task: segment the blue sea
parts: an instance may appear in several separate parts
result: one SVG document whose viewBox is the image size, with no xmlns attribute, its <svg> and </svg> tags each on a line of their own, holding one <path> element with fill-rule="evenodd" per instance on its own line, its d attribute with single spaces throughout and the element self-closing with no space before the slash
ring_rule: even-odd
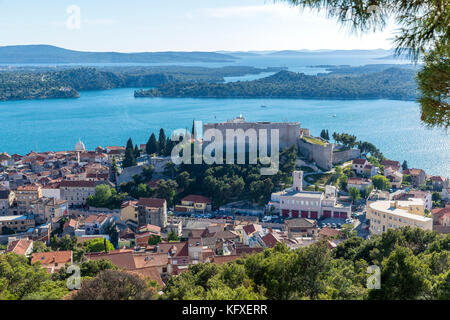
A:
<svg viewBox="0 0 450 320">
<path fill-rule="evenodd" d="M 344 132 L 356 135 L 359 140 L 372 142 L 389 158 L 400 161 L 407 160 L 409 166 L 424 169 L 428 174 L 450 176 L 450 137 L 443 129 L 426 129 L 420 122 L 420 108 L 417 102 L 385 100 L 314 100 L 292 99 L 198 99 L 176 98 L 133 98 L 134 89 L 126 89 L 81 92 L 81 97 L 77 99 L 62 99 L 0 102 L 1 135 L 0 142 L 0 152 L 25 154 L 31 151 L 47 151 L 72 150 L 80 138 L 89 150 L 99 146 L 124 145 L 130 136 L 136 144 L 145 143 L 152 132 L 158 133 L 161 126 L 169 131 L 180 128 L 191 128 L 193 119 L 208 122 L 225 121 L 241 114 L 249 121 L 299 121 L 302 127 L 309 128 L 313 134 L 318 135 L 322 129 L 329 129 L 330 135 L 334 132 Z M 309 70 L 311 73 L 324 71 L 319 68 L 312 70 L 308 66 L 320 64 L 344 64 L 361 65 L 371 63 L 392 63 L 384 61 L 366 59 L 351 59 L 293 62 L 286 58 L 277 58 L 279 63 L 275 65 L 274 60 L 262 62 L 259 57 L 243 59 L 238 64 L 260 66 L 281 66 L 283 61 L 293 71 Z M 255 79 L 255 74 L 242 77 L 227 79 L 227 81 L 246 80 Z"/>
</svg>

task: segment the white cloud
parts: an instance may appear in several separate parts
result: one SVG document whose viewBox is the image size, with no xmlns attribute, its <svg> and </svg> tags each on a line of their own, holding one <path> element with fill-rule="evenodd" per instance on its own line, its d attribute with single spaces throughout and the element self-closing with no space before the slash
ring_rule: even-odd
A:
<svg viewBox="0 0 450 320">
<path fill-rule="evenodd" d="M 300 10 L 284 4 L 270 4 L 266 5 L 244 6 L 225 7 L 219 8 L 210 8 L 200 9 L 199 11 L 204 15 L 215 18 L 235 18 L 240 17 L 245 18 L 263 16 L 270 16 L 280 18 L 298 18 L 301 16 L 299 14 Z"/>
<path fill-rule="evenodd" d="M 112 25 L 116 23 L 116 21 L 112 19 L 84 19 L 86 20 L 82 20 L 81 22 L 86 24 L 89 25 L 97 26 L 98 25 Z"/>
</svg>

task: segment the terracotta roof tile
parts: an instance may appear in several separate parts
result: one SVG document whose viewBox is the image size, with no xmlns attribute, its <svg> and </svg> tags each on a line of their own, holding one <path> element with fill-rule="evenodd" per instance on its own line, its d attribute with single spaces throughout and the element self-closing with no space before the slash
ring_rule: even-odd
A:
<svg viewBox="0 0 450 320">
<path fill-rule="evenodd" d="M 207 197 L 201 195 L 197 195 L 191 194 L 181 199 L 181 201 L 188 201 L 196 203 L 207 203 L 207 204 L 211 203 L 211 199 L 210 199 Z"/>
<path fill-rule="evenodd" d="M 155 198 L 140 198 L 137 204 L 137 205 L 141 206 L 158 208 L 162 208 L 166 202 L 166 200 L 165 199 Z"/>
<path fill-rule="evenodd" d="M 45 265 L 48 264 L 52 264 L 56 263 L 60 264 L 71 263 L 72 261 L 72 251 L 54 251 L 50 252 L 32 253 L 32 263 L 39 262 L 40 262 Z"/>
<path fill-rule="evenodd" d="M 15 253 L 19 255 L 25 255 L 27 251 L 33 243 L 33 241 L 32 240 L 20 239 L 18 240 L 12 241 L 6 250 L 6 252 L 11 252 Z"/>
<path fill-rule="evenodd" d="M 60 187 L 71 187 L 73 188 L 78 187 L 93 188 L 96 186 L 96 182 L 94 181 L 86 181 L 80 180 L 82 181 L 63 180 L 60 184 Z"/>
<path fill-rule="evenodd" d="M 278 242 L 277 238 L 271 233 L 269 233 L 262 237 L 262 240 L 267 247 L 269 248 L 273 248 Z"/>
</svg>

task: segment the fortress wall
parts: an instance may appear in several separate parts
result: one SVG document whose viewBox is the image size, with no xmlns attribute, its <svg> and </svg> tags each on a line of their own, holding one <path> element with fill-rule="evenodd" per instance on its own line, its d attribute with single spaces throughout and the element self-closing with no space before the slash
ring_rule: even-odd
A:
<svg viewBox="0 0 450 320">
<path fill-rule="evenodd" d="M 328 144 L 325 146 L 314 144 L 298 139 L 298 146 L 301 153 L 307 157 L 309 161 L 314 161 L 320 168 L 328 170 L 332 168 L 333 164 L 332 162 L 333 156 L 333 144 Z"/>
<path fill-rule="evenodd" d="M 358 158 L 359 156 L 360 158 L 360 150 L 358 149 L 351 149 L 349 150 L 341 151 L 337 152 L 333 152 L 333 159 L 332 163 L 335 164 L 341 163 Z"/>
<path fill-rule="evenodd" d="M 237 123 L 229 122 L 225 122 L 223 123 L 205 123 L 203 127 L 203 132 L 210 129 L 218 129 L 222 133 L 225 143 L 226 131 L 228 129 L 236 130 L 241 129 L 245 131 L 249 129 L 254 129 L 258 135 L 260 129 L 266 130 L 267 133 L 268 143 L 270 147 L 271 135 L 271 129 L 279 129 L 279 145 L 281 149 L 295 145 L 299 136 L 300 130 L 300 123 L 296 122 L 283 123 L 283 122 L 275 123 L 277 122 L 241 122 Z"/>
</svg>

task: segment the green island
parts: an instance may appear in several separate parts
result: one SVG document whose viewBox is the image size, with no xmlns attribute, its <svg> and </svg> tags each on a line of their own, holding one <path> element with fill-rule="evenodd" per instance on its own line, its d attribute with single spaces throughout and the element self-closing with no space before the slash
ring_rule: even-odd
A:
<svg viewBox="0 0 450 320">
<path fill-rule="evenodd" d="M 104 90 L 116 88 L 148 88 L 169 83 L 214 82 L 225 82 L 224 77 L 244 75 L 278 71 L 282 68 L 258 68 L 242 66 L 236 66 L 216 68 L 178 66 L 148 67 L 138 66 L 140 67 L 104 67 L 94 68 L 80 67 L 76 68 L 70 67 L 60 67 L 56 69 L 51 67 L 21 67 L 0 69 L 0 101 L 59 98 L 79 98 L 79 91 L 92 90 Z"/>
<path fill-rule="evenodd" d="M 392 67 L 385 69 L 372 68 L 362 74 L 359 67 L 353 67 L 353 72 L 349 73 L 349 68 L 345 68 L 345 73 L 340 73 L 338 68 L 327 74 L 309 75 L 283 70 L 269 77 L 251 81 L 241 81 L 225 83 L 178 83 L 170 82 L 148 90 L 140 90 L 135 92 L 135 97 L 181 97 L 204 98 L 292 98 L 315 99 L 381 99 L 404 100 L 415 100 L 417 96 L 415 79 L 416 71 L 410 68 Z"/>
</svg>

